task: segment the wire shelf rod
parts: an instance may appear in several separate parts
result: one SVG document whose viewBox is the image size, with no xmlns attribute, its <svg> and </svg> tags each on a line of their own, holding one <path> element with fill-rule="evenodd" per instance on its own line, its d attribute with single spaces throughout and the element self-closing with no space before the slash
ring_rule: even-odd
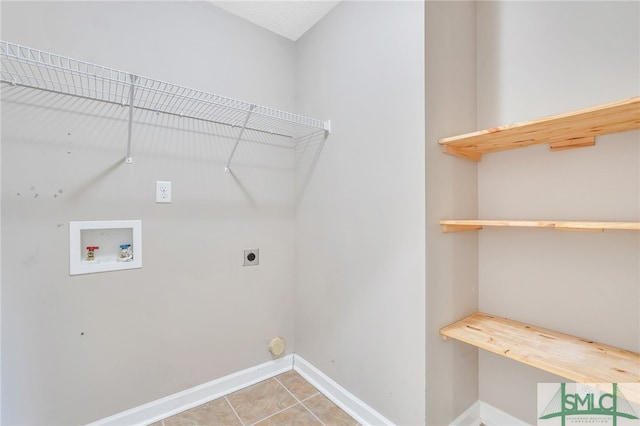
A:
<svg viewBox="0 0 640 426">
<path fill-rule="evenodd" d="M 131 145 L 132 135 L 133 117 L 134 105 L 135 89 L 135 85 L 137 78 L 135 75 L 131 74 L 130 76 L 131 82 L 129 93 L 129 100 L 128 123 L 128 131 L 127 148 L 127 152 L 125 158 L 125 163 L 129 164 L 133 164 L 133 159 L 131 155 Z"/>
<path fill-rule="evenodd" d="M 230 164 L 233 157 L 236 151 L 243 134 L 246 128 L 246 126 L 251 116 L 253 110 L 252 106 L 247 114 L 246 118 L 240 131 L 238 135 L 231 153 L 229 157 L 225 167 L 225 171 L 226 173 L 230 173 L 231 172 L 230 168 Z"/>
</svg>

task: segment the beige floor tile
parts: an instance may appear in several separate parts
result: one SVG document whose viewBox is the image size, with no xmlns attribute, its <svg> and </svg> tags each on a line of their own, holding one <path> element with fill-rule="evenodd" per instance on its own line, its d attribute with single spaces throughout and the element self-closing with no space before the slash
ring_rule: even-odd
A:
<svg viewBox="0 0 640 426">
<path fill-rule="evenodd" d="M 322 394 L 319 394 L 303 402 L 304 405 L 319 419 L 327 426 L 354 426 L 358 423 L 341 409 Z"/>
<path fill-rule="evenodd" d="M 215 400 L 196 407 L 163 420 L 163 426 L 208 426 L 213 425 L 236 426 L 242 426 L 242 424 L 233 411 L 231 407 L 224 397 Z"/>
<path fill-rule="evenodd" d="M 318 393 L 318 390 L 308 382 L 298 373 L 294 370 L 291 370 L 277 376 L 276 379 L 284 386 L 299 400 L 304 400 Z"/>
<path fill-rule="evenodd" d="M 297 402 L 282 385 L 272 378 L 233 393 L 226 397 L 237 413 L 243 423 L 250 425 L 269 416 L 293 405 Z"/>
<path fill-rule="evenodd" d="M 149 426 L 239 426 L 247 425 L 278 426 L 296 425 L 309 426 L 360 426 L 357 422 L 322 394 L 295 371 L 291 370 L 280 375 L 192 409 L 155 423 Z"/>
<path fill-rule="evenodd" d="M 313 425 L 322 426 L 322 425 L 305 407 L 300 404 L 296 405 L 270 417 L 256 424 L 255 426 L 315 426 Z"/>
</svg>

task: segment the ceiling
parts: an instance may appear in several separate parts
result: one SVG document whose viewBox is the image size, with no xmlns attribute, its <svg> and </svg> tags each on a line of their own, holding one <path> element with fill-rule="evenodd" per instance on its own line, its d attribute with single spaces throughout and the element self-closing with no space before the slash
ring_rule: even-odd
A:
<svg viewBox="0 0 640 426">
<path fill-rule="evenodd" d="M 234 0 L 228 1 L 208 0 L 214 5 L 291 40 L 295 41 L 307 31 L 333 8 L 338 4 L 340 0 L 322 0 L 318 1 L 306 0 L 275 1 L 271 0 Z"/>
</svg>

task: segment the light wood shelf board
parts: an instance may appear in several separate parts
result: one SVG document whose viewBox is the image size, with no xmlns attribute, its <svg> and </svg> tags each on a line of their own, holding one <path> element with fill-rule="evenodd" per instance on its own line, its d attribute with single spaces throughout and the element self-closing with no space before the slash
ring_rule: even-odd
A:
<svg viewBox="0 0 640 426">
<path fill-rule="evenodd" d="M 476 313 L 439 330 L 443 338 L 452 338 L 560 376 L 579 383 L 640 383 L 640 354 L 554 331 L 482 313 Z M 631 386 L 625 395 L 628 400 L 640 403 L 640 386 Z"/>
<path fill-rule="evenodd" d="M 518 227 L 541 228 L 551 228 L 556 230 L 579 231 L 629 230 L 640 231 L 640 222 L 589 221 L 563 221 L 541 220 L 490 220 L 474 219 L 472 220 L 463 219 L 459 220 L 440 220 L 443 232 L 451 232 L 481 229 L 486 226 L 491 227 Z"/>
<path fill-rule="evenodd" d="M 553 150 L 573 148 L 594 145 L 585 139 L 611 133 L 621 132 L 640 128 L 640 96 L 615 102 L 557 115 L 545 117 L 540 119 L 492 128 L 452 137 L 444 138 L 439 141 L 444 152 L 480 162 L 482 154 L 546 143 L 551 144 Z"/>
</svg>

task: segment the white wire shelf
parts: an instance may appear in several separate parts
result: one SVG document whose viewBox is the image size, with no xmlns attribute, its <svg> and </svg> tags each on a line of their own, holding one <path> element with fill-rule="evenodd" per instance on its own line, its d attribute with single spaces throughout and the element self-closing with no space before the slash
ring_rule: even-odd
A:
<svg viewBox="0 0 640 426">
<path fill-rule="evenodd" d="M 0 82 L 17 86 L 28 87 L 61 94 L 126 106 L 138 109 L 216 123 L 240 128 L 238 143 L 245 129 L 296 139 L 323 130 L 326 136 L 330 131 L 330 122 L 282 111 L 141 76 L 107 67 L 86 62 L 5 41 L 0 41 Z M 235 151 L 235 146 L 226 169 Z M 126 157 L 130 159 L 129 149 Z"/>
</svg>

